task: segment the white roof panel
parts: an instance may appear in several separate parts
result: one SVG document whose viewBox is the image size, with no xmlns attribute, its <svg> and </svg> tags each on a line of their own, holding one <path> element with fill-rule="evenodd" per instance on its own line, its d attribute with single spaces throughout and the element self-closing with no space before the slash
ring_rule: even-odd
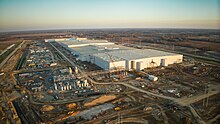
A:
<svg viewBox="0 0 220 124">
<path fill-rule="evenodd" d="M 102 53 L 114 51 L 126 50 L 133 49 L 133 48 L 126 47 L 118 45 L 114 45 L 116 44 L 112 45 L 103 45 L 99 46 L 93 45 L 78 47 L 76 47 L 70 48 L 73 50 L 81 54 L 82 55 L 91 55 L 99 53 Z"/>
<path fill-rule="evenodd" d="M 139 50 L 141 49 L 133 49 L 131 50 L 126 50 L 114 51 L 108 52 L 108 54 L 114 57 L 116 57 L 126 60 L 131 60 L 140 59 L 147 58 L 156 57 L 167 56 L 180 55 L 178 54 L 167 52 L 157 50 L 149 49 Z M 101 53 L 97 54 L 94 55 L 96 56 L 105 56 Z"/>
</svg>

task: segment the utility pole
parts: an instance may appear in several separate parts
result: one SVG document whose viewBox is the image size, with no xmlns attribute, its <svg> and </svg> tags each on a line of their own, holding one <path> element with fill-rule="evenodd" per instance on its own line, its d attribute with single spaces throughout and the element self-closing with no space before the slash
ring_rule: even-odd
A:
<svg viewBox="0 0 220 124">
<path fill-rule="evenodd" d="M 203 101 L 203 105 L 204 107 L 208 107 L 209 95 L 208 97 L 209 92 L 208 87 L 210 86 L 205 86 L 204 96 Z M 206 96 L 207 94 L 207 98 L 205 98 Z"/>
<path fill-rule="evenodd" d="M 121 114 L 119 110 L 118 112 L 118 124 L 122 124 L 121 121 Z"/>
<path fill-rule="evenodd" d="M 206 87 L 205 85 L 204 93 L 203 98 L 204 96 L 203 101 L 203 106 L 205 106 L 205 99 L 206 91 Z"/>
<path fill-rule="evenodd" d="M 209 95 L 208 97 L 209 92 L 208 87 L 207 85 L 207 96 L 206 107 L 208 107 Z"/>
</svg>

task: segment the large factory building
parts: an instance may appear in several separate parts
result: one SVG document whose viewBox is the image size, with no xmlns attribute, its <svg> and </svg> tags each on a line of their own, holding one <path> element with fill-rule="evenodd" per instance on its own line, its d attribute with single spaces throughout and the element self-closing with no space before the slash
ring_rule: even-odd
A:
<svg viewBox="0 0 220 124">
<path fill-rule="evenodd" d="M 72 51 L 72 55 L 73 54 L 79 57 L 77 58 L 82 61 L 87 61 L 93 63 L 106 70 L 118 68 L 131 70 L 132 69 L 143 70 L 141 69 L 152 67 L 163 66 L 167 66 L 171 64 L 177 63 L 181 63 L 183 58 L 183 55 L 167 52 L 150 49 L 137 49 L 123 46 L 114 44 L 114 43 L 106 41 L 107 40 L 89 40 L 85 38 L 70 38 L 72 39 L 67 39 L 59 40 L 61 39 L 47 40 L 48 41 L 55 41 L 59 43 L 61 45 Z"/>
</svg>

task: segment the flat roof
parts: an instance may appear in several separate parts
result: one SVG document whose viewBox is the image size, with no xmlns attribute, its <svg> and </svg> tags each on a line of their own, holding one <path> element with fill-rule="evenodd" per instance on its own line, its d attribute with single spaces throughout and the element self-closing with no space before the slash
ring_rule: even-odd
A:
<svg viewBox="0 0 220 124">
<path fill-rule="evenodd" d="M 73 40 L 75 39 L 71 40 L 57 41 L 68 46 L 69 47 L 78 47 L 90 45 L 100 45 L 111 44 L 115 44 L 111 42 L 109 42 L 106 40 Z"/>
<path fill-rule="evenodd" d="M 91 55 L 101 53 L 109 52 L 114 51 L 118 51 L 125 50 L 134 49 L 132 48 L 131 48 L 123 46 L 112 44 L 114 45 L 102 45 L 100 46 L 92 45 L 77 47 L 69 48 L 77 52 L 82 55 Z"/>
<path fill-rule="evenodd" d="M 137 49 L 130 49 L 132 50 L 128 50 L 112 51 L 107 53 L 110 54 L 112 56 L 120 58 L 126 60 L 133 60 L 137 59 L 150 58 L 155 57 L 168 56 L 181 55 L 179 54 L 178 54 L 167 52 L 157 50 L 149 49 L 143 49 L 145 50 Z M 105 55 L 104 53 L 98 53 L 100 54 L 95 54 L 95 56 L 99 56 L 101 57 Z"/>
<path fill-rule="evenodd" d="M 122 61 L 125 59 L 115 56 L 110 55 L 112 54 L 108 54 L 108 52 L 104 52 L 106 53 L 101 53 L 95 54 L 92 56 L 98 57 L 106 61 L 111 62 L 115 62 Z"/>
<path fill-rule="evenodd" d="M 172 52 L 167 52 L 151 49 L 137 49 L 120 45 L 117 45 L 111 42 L 109 42 L 106 40 L 90 40 L 81 38 L 77 39 L 72 38 L 67 40 L 59 41 L 57 42 L 64 44 L 71 49 L 81 55 L 90 55 L 102 58 L 103 60 L 110 61 L 113 59 L 113 61 L 130 60 L 135 60 L 139 59 L 156 57 L 169 56 L 179 55 L 181 54 L 170 53 Z"/>
</svg>

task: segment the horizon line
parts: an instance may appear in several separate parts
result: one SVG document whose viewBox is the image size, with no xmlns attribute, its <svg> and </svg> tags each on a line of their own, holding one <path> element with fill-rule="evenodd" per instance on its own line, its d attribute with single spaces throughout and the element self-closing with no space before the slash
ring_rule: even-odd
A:
<svg viewBox="0 0 220 124">
<path fill-rule="evenodd" d="M 20 30 L 4 31 L 0 31 L 0 33 L 11 33 L 20 32 L 24 32 L 39 31 L 48 31 L 61 30 L 59 31 L 64 30 L 97 30 L 108 29 L 106 30 L 113 29 L 183 29 L 188 30 L 186 29 L 191 30 L 220 30 L 220 28 L 197 28 L 193 27 L 195 28 L 179 27 L 164 27 L 158 28 L 160 27 L 145 28 L 147 27 L 142 28 L 138 27 L 137 28 L 133 27 L 135 28 L 123 27 L 113 27 L 109 28 L 111 27 L 102 28 L 96 27 L 98 28 L 59 28 L 51 29 L 53 28 L 49 29 L 34 29 Z"/>
</svg>

